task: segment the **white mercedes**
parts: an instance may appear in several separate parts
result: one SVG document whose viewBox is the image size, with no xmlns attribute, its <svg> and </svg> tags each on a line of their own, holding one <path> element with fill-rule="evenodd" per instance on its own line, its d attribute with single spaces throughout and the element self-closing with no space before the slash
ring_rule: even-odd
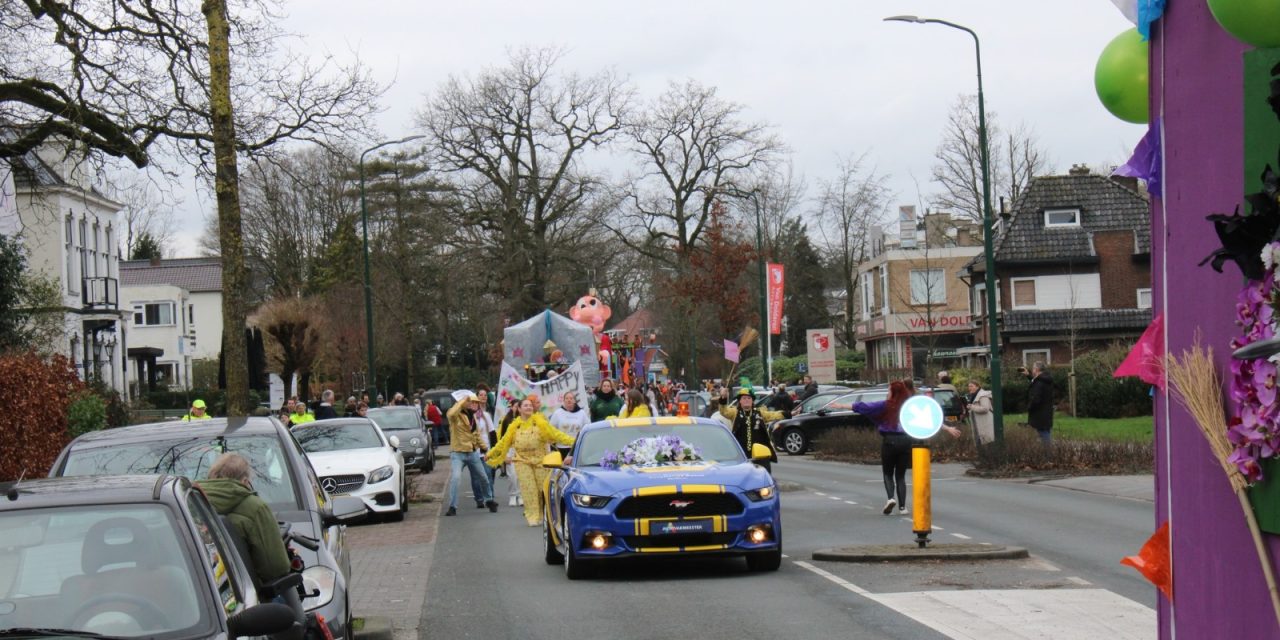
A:
<svg viewBox="0 0 1280 640">
<path fill-rule="evenodd" d="M 292 433 L 305 451 L 320 480 L 322 488 L 331 496 L 350 495 L 361 499 L 371 513 L 383 515 L 393 521 L 400 521 L 408 509 L 408 497 L 405 490 L 406 480 L 403 457 L 399 451 L 400 442 L 394 435 L 388 438 L 376 424 L 365 418 L 339 418 L 304 423 L 292 429 Z"/>
</svg>

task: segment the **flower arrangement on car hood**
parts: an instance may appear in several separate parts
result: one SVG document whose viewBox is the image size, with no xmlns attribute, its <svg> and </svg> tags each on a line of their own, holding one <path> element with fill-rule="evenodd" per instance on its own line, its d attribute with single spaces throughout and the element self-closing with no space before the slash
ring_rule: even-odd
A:
<svg viewBox="0 0 1280 640">
<path fill-rule="evenodd" d="M 638 438 L 626 445 L 618 453 L 606 450 L 600 461 L 600 466 L 608 468 L 619 468 L 623 466 L 650 466 L 676 462 L 696 461 L 702 459 L 699 449 L 675 435 L 664 435 Z"/>
</svg>

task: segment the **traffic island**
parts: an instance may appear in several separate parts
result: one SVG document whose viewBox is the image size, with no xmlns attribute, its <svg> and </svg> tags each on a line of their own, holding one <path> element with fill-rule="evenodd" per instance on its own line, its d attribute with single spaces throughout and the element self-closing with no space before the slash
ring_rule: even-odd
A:
<svg viewBox="0 0 1280 640">
<path fill-rule="evenodd" d="M 934 543 L 920 549 L 915 543 L 905 544 L 859 545 L 816 550 L 812 555 L 813 560 L 821 561 L 870 563 L 875 562 L 931 561 L 971 561 L 1024 559 L 1029 557 L 1028 551 L 1021 547 L 967 543 Z"/>
</svg>

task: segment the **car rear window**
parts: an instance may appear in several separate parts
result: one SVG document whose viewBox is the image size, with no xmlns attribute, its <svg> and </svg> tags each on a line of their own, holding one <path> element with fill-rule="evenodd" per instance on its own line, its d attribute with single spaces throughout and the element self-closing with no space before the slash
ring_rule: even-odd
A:
<svg viewBox="0 0 1280 640">
<path fill-rule="evenodd" d="M 273 511 L 306 509 L 295 490 L 291 472 L 279 439 L 275 435 L 255 434 L 247 435 L 217 436 L 159 440 L 146 442 L 115 443 L 100 447 L 71 449 L 60 476 L 89 476 L 145 474 L 168 474 L 184 476 L 194 481 L 207 478 L 209 466 L 224 452 L 237 452 L 250 462 L 253 488 Z"/>
<path fill-rule="evenodd" d="M 421 424 L 416 414 L 416 410 L 392 409 L 394 410 L 370 410 L 367 416 L 385 431 L 392 430 L 421 430 Z"/>
</svg>

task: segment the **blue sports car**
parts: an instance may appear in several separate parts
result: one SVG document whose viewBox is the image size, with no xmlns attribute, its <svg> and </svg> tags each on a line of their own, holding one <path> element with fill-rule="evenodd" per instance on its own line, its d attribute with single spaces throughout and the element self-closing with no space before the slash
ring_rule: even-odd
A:
<svg viewBox="0 0 1280 640">
<path fill-rule="evenodd" d="M 547 564 L 563 563 L 568 579 L 582 578 L 593 565 L 605 560 L 627 556 L 744 555 L 751 571 L 777 571 L 782 555 L 780 506 L 776 485 L 768 472 L 748 458 L 728 429 L 711 419 L 679 417 L 612 419 L 583 427 L 567 459 L 558 452 L 548 454 L 542 465 L 553 469 L 544 493 L 544 551 Z M 770 451 L 764 445 L 755 444 L 757 459 L 768 460 Z"/>
</svg>

